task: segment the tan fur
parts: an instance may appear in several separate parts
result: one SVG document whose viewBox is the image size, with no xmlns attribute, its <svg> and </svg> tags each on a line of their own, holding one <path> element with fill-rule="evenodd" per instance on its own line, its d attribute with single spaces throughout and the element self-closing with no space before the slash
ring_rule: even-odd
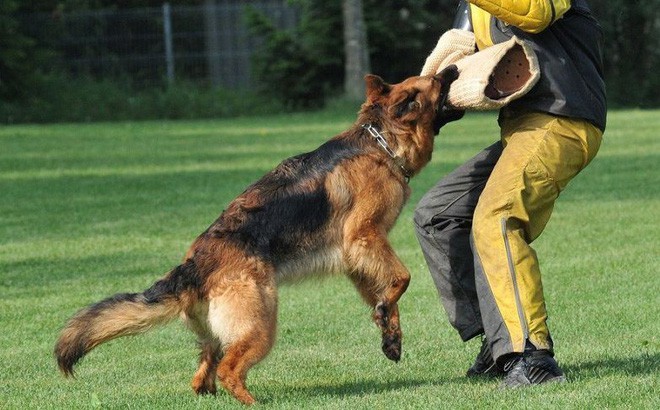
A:
<svg viewBox="0 0 660 410">
<path fill-rule="evenodd" d="M 183 310 L 180 302 L 171 300 L 161 304 L 149 306 L 140 303 L 123 303 L 97 313 L 87 309 L 83 309 L 70 320 L 60 334 L 56 348 L 56 353 L 60 356 L 70 355 L 73 349 L 82 349 L 87 352 L 104 342 L 123 336 L 134 335 L 145 332 L 158 325 L 168 322 L 177 316 Z"/>
</svg>

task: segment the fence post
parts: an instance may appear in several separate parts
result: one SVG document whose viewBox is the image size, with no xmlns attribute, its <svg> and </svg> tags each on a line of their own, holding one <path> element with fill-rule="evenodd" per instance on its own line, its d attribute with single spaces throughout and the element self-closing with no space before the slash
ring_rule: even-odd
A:
<svg viewBox="0 0 660 410">
<path fill-rule="evenodd" d="M 219 38 L 220 37 L 218 19 L 218 7 L 215 0 L 204 0 L 204 25 L 208 74 L 210 80 L 213 87 L 217 87 L 221 84 L 222 76 L 221 46 Z"/>
<path fill-rule="evenodd" d="M 171 10 L 169 2 L 165 2 L 162 7 L 163 15 L 163 19 L 164 41 L 165 47 L 166 71 L 168 83 L 172 84 L 174 80 L 174 64 L 173 43 L 172 39 L 171 16 Z"/>
</svg>

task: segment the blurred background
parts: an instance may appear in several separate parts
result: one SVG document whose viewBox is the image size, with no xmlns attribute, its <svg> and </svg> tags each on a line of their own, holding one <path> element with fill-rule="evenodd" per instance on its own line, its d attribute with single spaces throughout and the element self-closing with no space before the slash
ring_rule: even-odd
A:
<svg viewBox="0 0 660 410">
<path fill-rule="evenodd" d="M 355 111 L 355 101 L 363 99 L 362 77 L 367 72 L 375 73 L 392 83 L 418 73 L 440 35 L 451 27 L 457 0 L 268 0 L 258 1 L 218 0 L 0 0 L 0 123 L 135 120 L 143 119 L 212 118 L 313 109 L 349 101 Z M 660 61 L 660 1 L 612 0 L 590 0 L 591 6 L 605 33 L 604 60 L 610 107 L 660 107 L 660 75 L 655 71 Z"/>
</svg>

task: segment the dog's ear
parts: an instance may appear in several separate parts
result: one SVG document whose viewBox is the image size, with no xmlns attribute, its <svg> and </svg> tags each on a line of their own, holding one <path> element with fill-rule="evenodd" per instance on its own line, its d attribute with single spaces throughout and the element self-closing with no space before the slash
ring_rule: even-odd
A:
<svg viewBox="0 0 660 410">
<path fill-rule="evenodd" d="M 377 100 L 381 96 L 388 93 L 392 87 L 389 84 L 385 83 L 383 79 L 376 75 L 371 74 L 367 74 L 365 77 L 367 102 L 371 103 Z"/>
</svg>

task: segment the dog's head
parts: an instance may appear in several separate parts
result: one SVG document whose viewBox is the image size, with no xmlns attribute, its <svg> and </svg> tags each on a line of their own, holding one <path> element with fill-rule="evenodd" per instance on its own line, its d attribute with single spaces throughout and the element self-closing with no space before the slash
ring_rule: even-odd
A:
<svg viewBox="0 0 660 410">
<path fill-rule="evenodd" d="M 396 140 L 390 142 L 397 145 L 397 152 L 411 162 L 410 166 L 415 172 L 429 161 L 433 145 L 433 138 L 440 130 L 442 108 L 446 103 L 450 84 L 458 77 L 457 67 L 452 65 L 433 76 L 425 76 L 411 77 L 398 84 L 389 84 L 377 75 L 369 75 L 365 76 L 367 98 L 362 107 L 361 113 L 362 121 L 375 123 Z"/>
<path fill-rule="evenodd" d="M 434 131 L 434 135 L 438 133 L 439 129 L 437 129 L 439 113 L 446 102 L 450 84 L 458 78 L 458 71 L 455 65 L 451 65 L 434 76 L 425 76 L 411 77 L 400 83 L 392 85 L 385 82 L 379 76 L 370 74 L 365 77 L 367 93 L 367 99 L 363 107 L 363 111 L 370 107 L 382 108 L 387 119 L 404 127 L 414 126 L 420 128 Z"/>
</svg>

